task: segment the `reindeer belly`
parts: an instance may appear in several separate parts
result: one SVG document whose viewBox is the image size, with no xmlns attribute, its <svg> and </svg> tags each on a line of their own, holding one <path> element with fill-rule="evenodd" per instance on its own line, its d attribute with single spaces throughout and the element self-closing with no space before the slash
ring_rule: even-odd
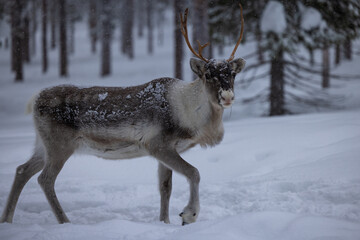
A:
<svg viewBox="0 0 360 240">
<path fill-rule="evenodd" d="M 140 157 L 148 155 L 148 151 L 143 147 L 148 144 L 151 139 L 159 133 L 159 127 L 145 122 L 139 122 L 129 125 L 124 123 L 122 127 L 95 129 L 86 128 L 80 131 L 79 138 L 80 152 L 84 152 L 93 155 L 107 159 L 124 159 Z"/>
<path fill-rule="evenodd" d="M 147 155 L 147 151 L 138 143 L 116 139 L 101 141 L 105 139 L 91 139 L 87 138 L 85 139 L 80 139 L 80 142 L 78 150 L 79 153 L 84 153 L 92 155 L 106 159 L 114 159 L 112 160 L 121 159 L 129 159 L 133 158 L 140 157 Z"/>
</svg>

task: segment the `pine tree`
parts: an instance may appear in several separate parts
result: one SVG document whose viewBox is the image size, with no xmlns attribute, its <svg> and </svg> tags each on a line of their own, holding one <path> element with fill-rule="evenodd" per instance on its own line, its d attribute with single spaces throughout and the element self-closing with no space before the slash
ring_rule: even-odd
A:
<svg viewBox="0 0 360 240">
<path fill-rule="evenodd" d="M 91 52 L 94 53 L 96 52 L 96 46 L 98 38 L 98 26 L 97 22 L 98 16 L 98 7 L 97 0 L 90 0 L 89 7 L 89 17 L 88 19 L 90 36 L 91 46 Z"/>
<path fill-rule="evenodd" d="M 27 11 L 23 21 L 23 60 L 28 63 L 30 62 L 30 23 L 29 14 Z"/>
<path fill-rule="evenodd" d="M 154 3 L 156 3 L 156 18 L 157 34 L 157 42 L 159 46 L 162 46 L 164 43 L 164 28 L 166 20 L 165 17 L 165 11 L 168 6 L 168 0 L 158 0 Z M 176 4 L 174 1 L 174 5 Z M 175 11 L 174 14 L 176 14 Z"/>
<path fill-rule="evenodd" d="M 133 38 L 134 8 L 134 0 L 126 0 L 123 4 L 121 15 L 121 49 L 122 53 L 126 54 L 130 59 L 134 59 L 134 42 Z"/>
<path fill-rule="evenodd" d="M 285 106 L 285 91 L 284 87 L 285 83 L 284 78 L 284 57 L 283 46 L 279 46 L 279 48 L 273 53 L 275 54 L 271 60 L 270 81 L 270 106 L 269 115 L 271 116 L 282 115 L 286 113 Z"/>
<path fill-rule="evenodd" d="M 15 0 L 12 2 L 11 9 L 11 14 L 12 18 L 11 21 L 13 37 L 12 43 L 13 43 L 12 47 L 14 56 L 13 57 L 14 63 L 13 61 L 14 66 L 15 76 L 15 82 L 22 82 L 23 80 L 23 53 L 22 49 L 23 45 L 22 43 L 23 39 L 23 31 L 22 14 L 24 7 L 24 2 L 21 0 Z"/>
<path fill-rule="evenodd" d="M 101 53 L 101 76 L 107 76 L 111 74 L 111 33 L 112 29 L 111 20 L 111 4 L 110 0 L 102 0 L 102 9 L 101 18 L 102 20 L 101 24 L 102 28 L 101 41 L 102 46 Z"/>
<path fill-rule="evenodd" d="M 138 32 L 137 33 L 138 37 L 142 38 L 144 34 L 144 26 L 146 25 L 145 18 L 145 1 L 143 0 L 136 0 L 136 10 L 137 28 Z"/>
<path fill-rule="evenodd" d="M 330 76 L 329 78 L 330 72 L 330 66 L 329 51 L 329 47 L 325 45 L 324 46 L 322 50 L 322 59 L 323 63 L 322 74 L 322 87 L 325 88 L 329 88 L 330 86 Z"/>
<path fill-rule="evenodd" d="M 182 79 L 183 77 L 183 71 L 182 67 L 183 59 L 183 50 L 184 46 L 183 41 L 183 37 L 180 28 L 180 13 L 182 14 L 184 10 L 184 1 L 182 0 L 176 0 L 178 1 L 174 1 L 174 37 L 175 43 L 174 47 L 175 49 L 175 53 L 174 58 L 175 58 L 174 62 L 175 66 L 174 65 L 175 73 L 175 78 Z"/>
<path fill-rule="evenodd" d="M 47 0 L 42 0 L 42 72 L 45 73 L 47 72 L 48 68 L 48 59 L 47 36 L 47 7 Z"/>
<path fill-rule="evenodd" d="M 360 24 L 360 5 L 353 0 L 335 1 L 308 1 L 304 1 L 305 6 L 315 9 L 321 15 L 322 21 L 318 26 L 313 26 L 311 30 L 307 29 L 303 32 L 304 39 L 313 39 L 310 44 L 314 49 L 318 48 L 322 49 L 323 58 L 322 71 L 322 87 L 326 88 L 330 87 L 330 60 L 329 49 L 331 45 L 335 45 L 335 64 L 340 64 L 340 47 L 342 42 L 345 53 L 345 58 L 351 59 L 351 39 L 355 38 L 359 34 Z"/>
<path fill-rule="evenodd" d="M 38 22 L 37 21 L 37 17 L 38 1 L 36 0 L 32 0 L 31 3 L 31 33 L 30 31 L 31 39 L 31 55 L 35 55 L 36 51 L 36 35 Z"/>
<path fill-rule="evenodd" d="M 57 10 L 58 8 L 57 1 L 51 1 L 50 4 L 50 28 L 51 32 L 50 37 L 50 43 L 51 49 L 55 49 L 56 45 L 56 34 L 57 16 Z"/>
<path fill-rule="evenodd" d="M 81 20 L 82 19 L 81 12 L 83 4 L 81 2 L 77 1 L 69 1 L 67 4 L 67 16 L 68 20 L 67 20 L 69 27 L 68 31 L 69 35 L 68 40 L 68 46 L 69 52 L 70 54 L 74 54 L 75 50 L 75 32 L 76 34 L 75 27 L 75 23 Z"/>
<path fill-rule="evenodd" d="M 10 16 L 11 34 L 11 71 L 13 72 L 15 71 L 16 59 L 16 53 L 15 42 L 16 36 L 15 38 L 16 26 L 15 24 L 16 20 L 16 16 L 15 16 L 17 13 L 14 6 L 14 4 L 16 3 L 12 2 L 8 5 L 10 9 Z"/>
<path fill-rule="evenodd" d="M 192 38 L 193 46 L 197 46 L 198 45 L 197 41 L 198 41 L 202 44 L 204 44 L 208 42 L 210 42 L 209 30 L 208 25 L 208 1 L 206 0 L 193 0 L 192 3 L 191 14 L 192 18 L 193 34 Z M 209 58 L 210 54 L 209 49 L 211 48 L 204 48 L 204 50 L 202 54 L 205 58 Z"/>
<path fill-rule="evenodd" d="M 245 39 L 254 39 L 257 43 L 258 51 L 243 57 L 247 59 L 257 56 L 258 62 L 245 68 L 244 72 L 255 72 L 252 76 L 243 79 L 240 83 L 247 85 L 257 79 L 270 79 L 270 87 L 248 100 L 255 101 L 269 100 L 269 115 L 279 115 L 291 112 L 295 104 L 302 104 L 318 106 L 329 106 L 327 99 L 321 93 L 318 83 L 312 80 L 316 74 L 322 78 L 323 86 L 331 86 L 330 81 L 331 77 L 329 48 L 337 43 L 337 56 L 335 60 L 338 64 L 340 56 L 340 46 L 343 47 L 346 39 L 352 39 L 359 35 L 360 23 L 360 7 L 357 0 L 331 1 L 312 0 L 292 1 L 279 1 L 256 0 L 252 1 L 241 1 L 244 7 L 245 29 Z M 231 2 L 219 0 L 214 0 L 216 4 L 210 4 L 210 31 L 212 38 L 212 42 L 228 44 L 239 24 L 238 16 L 239 12 L 232 12 L 238 2 Z M 285 28 L 281 32 L 261 29 L 263 25 L 268 25 L 279 20 L 279 14 L 272 12 L 268 16 L 274 15 L 274 20 L 269 19 L 262 25 L 260 20 L 264 13 L 265 6 L 271 3 L 280 5 L 283 9 L 284 21 Z M 323 51 L 323 61 L 321 65 L 315 62 L 313 56 L 316 50 Z M 309 50 L 309 59 L 305 58 L 299 51 L 303 47 Z M 271 71 L 258 73 L 255 69 L 268 65 Z M 310 62 L 310 67 L 304 65 L 304 62 Z M 319 17 L 317 21 L 313 18 Z"/>
<path fill-rule="evenodd" d="M 245 43 L 249 35 L 256 35 L 256 39 L 260 38 L 258 46 L 259 47 L 258 51 L 259 55 L 263 55 L 260 48 L 262 34 L 260 30 L 260 17 L 263 10 L 265 8 L 266 0 L 244 1 L 245 0 L 238 1 L 216 0 L 209 1 L 209 32 L 211 40 L 211 44 L 218 47 L 221 55 L 223 55 L 223 48 L 227 45 L 233 46 L 238 39 L 241 26 L 241 18 L 239 8 L 239 2 L 244 7 L 243 16 L 246 22 L 245 26 L 244 37 L 241 43 Z M 256 24 L 258 32 L 254 33 Z M 263 58 L 262 56 L 258 58 Z"/>
<path fill-rule="evenodd" d="M 147 48 L 148 54 L 152 54 L 154 50 L 153 37 L 153 4 L 151 0 L 146 0 L 146 12 L 147 20 L 146 18 L 147 26 L 147 39 L 148 37 L 147 44 Z"/>
<path fill-rule="evenodd" d="M 341 58 L 341 45 L 339 43 L 335 43 L 335 56 L 334 61 L 335 65 L 336 65 L 340 64 Z"/>
<path fill-rule="evenodd" d="M 60 71 L 60 76 L 63 77 L 68 77 L 68 61 L 67 40 L 67 20 L 66 22 L 67 9 L 66 0 L 59 0 L 59 26 L 60 46 L 59 52 L 60 54 L 60 67 L 59 65 Z"/>
</svg>

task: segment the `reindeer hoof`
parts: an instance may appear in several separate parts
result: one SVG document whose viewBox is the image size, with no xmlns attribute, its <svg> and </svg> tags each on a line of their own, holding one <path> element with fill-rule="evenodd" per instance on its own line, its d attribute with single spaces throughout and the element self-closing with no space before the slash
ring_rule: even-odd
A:
<svg viewBox="0 0 360 240">
<path fill-rule="evenodd" d="M 187 209 L 185 210 L 178 215 L 181 217 L 182 217 L 182 226 L 195 222 L 197 218 L 197 213 L 195 213 L 191 211 L 188 211 Z"/>
</svg>

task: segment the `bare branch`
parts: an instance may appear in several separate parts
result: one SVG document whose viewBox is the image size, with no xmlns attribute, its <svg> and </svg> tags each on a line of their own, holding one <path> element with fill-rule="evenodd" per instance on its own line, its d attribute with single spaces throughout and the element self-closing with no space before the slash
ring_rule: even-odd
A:
<svg viewBox="0 0 360 240">
<path fill-rule="evenodd" d="M 263 62 L 258 62 L 254 64 L 252 64 L 248 66 L 246 66 L 246 68 L 241 72 L 246 72 L 251 71 L 249 70 L 256 68 L 257 70 L 257 68 L 266 64 L 271 63 L 271 61 L 265 61 Z"/>
<path fill-rule="evenodd" d="M 244 88 L 248 87 L 250 83 L 256 80 L 263 79 L 267 77 L 267 75 L 268 77 L 270 73 L 271 72 L 267 71 L 263 73 L 258 75 L 255 74 L 251 77 L 247 79 L 244 78 L 243 80 L 239 81 L 239 84 L 247 85 Z"/>
<path fill-rule="evenodd" d="M 304 76 L 299 73 L 299 71 L 294 71 L 296 70 L 291 69 L 291 66 L 286 66 L 285 69 L 287 71 L 293 76 L 297 79 L 295 80 L 305 81 L 309 83 L 311 83 L 315 85 L 316 86 L 318 86 L 322 83 L 319 81 L 317 81 L 313 79 L 313 76 Z"/>
<path fill-rule="evenodd" d="M 246 98 L 242 100 L 242 103 L 249 103 L 258 101 L 263 102 L 269 101 L 268 100 L 269 92 L 269 88 L 265 88 L 267 89 L 264 89 L 254 96 L 249 98 Z"/>
<path fill-rule="evenodd" d="M 244 56 L 243 58 L 248 60 L 249 59 L 257 56 L 258 52 L 256 51 L 254 52 Z"/>
<path fill-rule="evenodd" d="M 315 74 L 322 74 L 322 71 L 318 70 L 315 70 L 305 66 L 301 65 L 301 64 L 288 61 L 284 61 L 284 63 L 298 68 L 304 71 Z M 332 78 L 336 79 L 345 80 L 358 80 L 360 79 L 360 75 L 344 75 L 330 74 L 329 76 Z"/>
</svg>

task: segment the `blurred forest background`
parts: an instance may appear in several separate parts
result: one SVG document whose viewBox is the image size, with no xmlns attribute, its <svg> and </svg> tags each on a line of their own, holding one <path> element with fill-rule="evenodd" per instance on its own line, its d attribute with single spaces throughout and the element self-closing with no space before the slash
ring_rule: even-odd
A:
<svg viewBox="0 0 360 240">
<path fill-rule="evenodd" d="M 332 87 L 331 79 L 344 80 L 360 80 L 358 75 L 334 74 L 330 71 L 344 61 L 352 61 L 354 54 L 360 54 L 353 44 L 359 37 L 360 25 L 360 2 L 356 0 L 328 1 L 316 0 L 271 1 L 265 0 L 192 0 L 87 0 L 0 0 L 0 48 L 8 50 L 15 83 L 24 81 L 24 65 L 31 64 L 34 56 L 41 55 L 41 68 L 43 73 L 47 74 L 49 63 L 49 51 L 57 51 L 59 56 L 58 75 L 67 79 L 71 74 L 68 67 L 71 62 L 71 56 L 76 50 L 75 40 L 78 22 L 86 22 L 88 27 L 89 52 L 99 55 L 100 70 L 99 75 L 105 77 L 112 74 L 112 51 L 120 51 L 131 62 L 135 57 L 134 38 L 144 38 L 147 42 L 147 54 L 152 55 L 156 50 L 155 45 L 162 45 L 166 41 L 173 41 L 174 56 L 167 56 L 173 61 L 174 67 L 173 77 L 183 79 L 183 68 L 184 52 L 188 51 L 180 31 L 179 15 L 188 7 L 190 13 L 189 22 L 192 33 L 193 46 L 197 46 L 196 39 L 203 43 L 210 42 L 210 46 L 205 49 L 203 55 L 208 58 L 223 56 L 225 47 L 235 45 L 240 33 L 240 12 L 238 4 L 242 3 L 245 22 L 245 31 L 242 43 L 252 48 L 251 52 L 241 57 L 248 61 L 243 78 L 237 81 L 238 85 L 245 88 L 254 81 L 261 79 L 270 81 L 268 87 L 243 101 L 245 103 L 257 101 L 270 103 L 267 115 L 281 115 L 297 112 L 289 106 L 294 102 L 319 107 L 330 106 L 329 98 L 323 90 Z M 172 17 L 173 39 L 166 39 L 164 34 L 165 16 L 169 11 Z M 119 42 L 119 49 L 112 49 L 114 40 Z M 35 38 L 36 34 L 40 34 L 41 38 Z M 313 57 L 320 53 L 320 58 Z"/>
</svg>

